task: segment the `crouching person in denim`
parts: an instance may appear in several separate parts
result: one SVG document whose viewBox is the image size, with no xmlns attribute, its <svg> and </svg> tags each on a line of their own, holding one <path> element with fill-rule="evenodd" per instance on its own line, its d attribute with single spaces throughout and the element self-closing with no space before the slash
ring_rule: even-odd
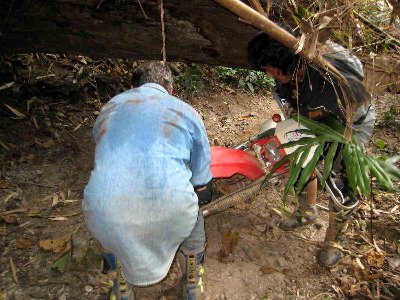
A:
<svg viewBox="0 0 400 300">
<path fill-rule="evenodd" d="M 106 265 L 117 274 L 110 297 L 116 299 L 134 299 L 133 286 L 146 286 L 158 283 L 167 275 L 176 252 L 179 264 L 183 271 L 184 299 L 201 299 L 203 290 L 201 276 L 201 268 L 204 254 L 205 236 L 203 215 L 199 212 L 198 198 L 211 198 L 210 148 L 205 129 L 200 117 L 192 107 L 172 95 L 173 78 L 170 69 L 162 64 L 152 62 L 138 67 L 132 74 L 132 88 L 116 96 L 104 105 L 95 123 L 93 131 L 96 144 L 95 157 L 95 165 L 84 193 L 83 209 L 87 228 L 108 252 L 104 253 Z"/>
</svg>

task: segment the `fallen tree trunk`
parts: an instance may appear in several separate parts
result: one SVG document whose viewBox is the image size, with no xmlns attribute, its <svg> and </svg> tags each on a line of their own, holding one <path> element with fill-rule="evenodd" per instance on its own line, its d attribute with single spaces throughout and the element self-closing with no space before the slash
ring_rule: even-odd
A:
<svg viewBox="0 0 400 300">
<path fill-rule="evenodd" d="M 98 57 L 104 56 L 137 59 L 162 59 L 162 39 L 160 17 L 160 11 L 156 1 L 138 0 L 54 0 L 50 1 L 40 0 L 22 0 L 18 1 L 3 1 L 0 5 L 0 48 L 0 53 L 25 53 L 29 52 L 70 53 Z M 242 21 L 236 16 L 211 0 L 194 0 L 190 1 L 164 0 L 166 43 L 167 60 L 198 62 L 213 65 L 247 67 L 246 49 L 248 41 L 252 38 L 257 30 Z"/>
</svg>

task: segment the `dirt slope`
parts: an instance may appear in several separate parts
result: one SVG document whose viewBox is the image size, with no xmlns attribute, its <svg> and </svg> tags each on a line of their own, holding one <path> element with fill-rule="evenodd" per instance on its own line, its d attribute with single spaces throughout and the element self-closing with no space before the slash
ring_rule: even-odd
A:
<svg viewBox="0 0 400 300">
<path fill-rule="evenodd" d="M 61 91 L 65 85 L 48 94 L 49 88 L 38 86 L 35 96 L 27 96 L 25 83 L 19 79 L 14 87 L 0 91 L 3 104 L 0 108 L 0 266 L 0 299 L 105 299 L 107 278 L 100 272 L 99 247 L 86 232 L 80 208 L 82 193 L 92 168 L 94 146 L 91 139 L 91 128 L 99 109 L 118 89 L 107 83 L 102 90 L 99 83 L 97 99 L 69 92 L 65 95 Z M 374 235 L 371 239 L 369 203 L 364 201 L 352 220 L 347 235 L 349 241 L 345 247 L 345 257 L 337 267 L 331 270 L 321 269 L 315 262 L 315 252 L 322 243 L 327 223 L 327 212 L 320 210 L 321 218 L 316 224 L 291 233 L 281 231 L 278 227 L 283 183 L 269 187 L 251 202 L 206 218 L 207 246 L 205 264 L 206 298 L 234 300 L 251 299 L 329 299 L 356 298 L 387 299 L 399 297 L 399 238 L 399 194 L 391 195 L 381 192 L 377 192 L 372 224 Z M 210 88 L 201 95 L 188 101 L 202 115 L 212 144 L 229 146 L 242 141 L 257 131 L 262 121 L 278 110 L 268 93 L 253 94 L 219 85 Z M 380 143 L 380 153 L 391 155 L 399 152 L 398 132 L 399 128 L 399 98 L 377 100 L 381 120 L 386 120 L 390 126 L 378 127 L 368 151 L 378 153 Z M 177 299 L 179 295 L 179 273 L 175 263 L 168 277 L 158 286 L 139 289 L 140 299 Z M 379 249 L 383 251 L 382 263 L 375 263 L 368 259 Z M 388 115 L 387 103 L 395 103 L 393 113 Z M 321 204 L 327 205 L 326 195 L 320 191 Z M 15 102 L 14 96 L 26 102 Z M 384 144 L 377 142 L 380 138 Z"/>
</svg>

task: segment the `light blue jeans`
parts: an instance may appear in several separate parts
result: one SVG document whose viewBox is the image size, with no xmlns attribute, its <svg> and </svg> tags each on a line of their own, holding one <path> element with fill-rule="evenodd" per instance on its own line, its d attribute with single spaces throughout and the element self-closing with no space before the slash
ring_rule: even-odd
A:
<svg viewBox="0 0 400 300">
<path fill-rule="evenodd" d="M 204 251 L 205 244 L 206 240 L 204 225 L 204 218 L 200 210 L 199 211 L 197 221 L 190 235 L 181 245 L 179 249 L 181 251 L 184 253 L 195 253 L 199 252 Z"/>
</svg>

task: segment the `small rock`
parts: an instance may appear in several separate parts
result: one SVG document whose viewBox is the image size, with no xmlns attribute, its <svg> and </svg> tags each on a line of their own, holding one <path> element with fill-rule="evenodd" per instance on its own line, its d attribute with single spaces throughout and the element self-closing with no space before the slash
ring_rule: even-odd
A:
<svg viewBox="0 0 400 300">
<path fill-rule="evenodd" d="M 90 237 L 90 235 L 85 231 L 81 230 L 71 236 L 72 251 L 71 258 L 68 265 L 69 269 L 76 271 L 85 271 L 93 269 L 99 269 L 102 261 L 100 249 L 100 245 Z"/>
<path fill-rule="evenodd" d="M 398 269 L 400 266 L 400 258 L 398 257 L 387 257 L 386 260 L 387 260 L 390 267 L 394 269 Z"/>
<path fill-rule="evenodd" d="M 85 292 L 88 293 L 92 292 L 93 291 L 93 287 L 89 285 L 86 285 L 84 288 Z"/>
<path fill-rule="evenodd" d="M 44 299 L 48 299 L 49 296 L 48 295 L 46 291 L 41 287 L 35 286 L 37 287 L 34 287 L 30 290 L 29 295 L 33 298 Z"/>
<path fill-rule="evenodd" d="M 284 267 L 288 267 L 289 265 L 286 259 L 282 257 L 278 257 L 277 260 L 277 262 L 278 266 L 284 268 Z"/>
<path fill-rule="evenodd" d="M 66 300 L 67 299 L 65 293 L 64 293 L 57 299 L 60 300 Z"/>
</svg>

